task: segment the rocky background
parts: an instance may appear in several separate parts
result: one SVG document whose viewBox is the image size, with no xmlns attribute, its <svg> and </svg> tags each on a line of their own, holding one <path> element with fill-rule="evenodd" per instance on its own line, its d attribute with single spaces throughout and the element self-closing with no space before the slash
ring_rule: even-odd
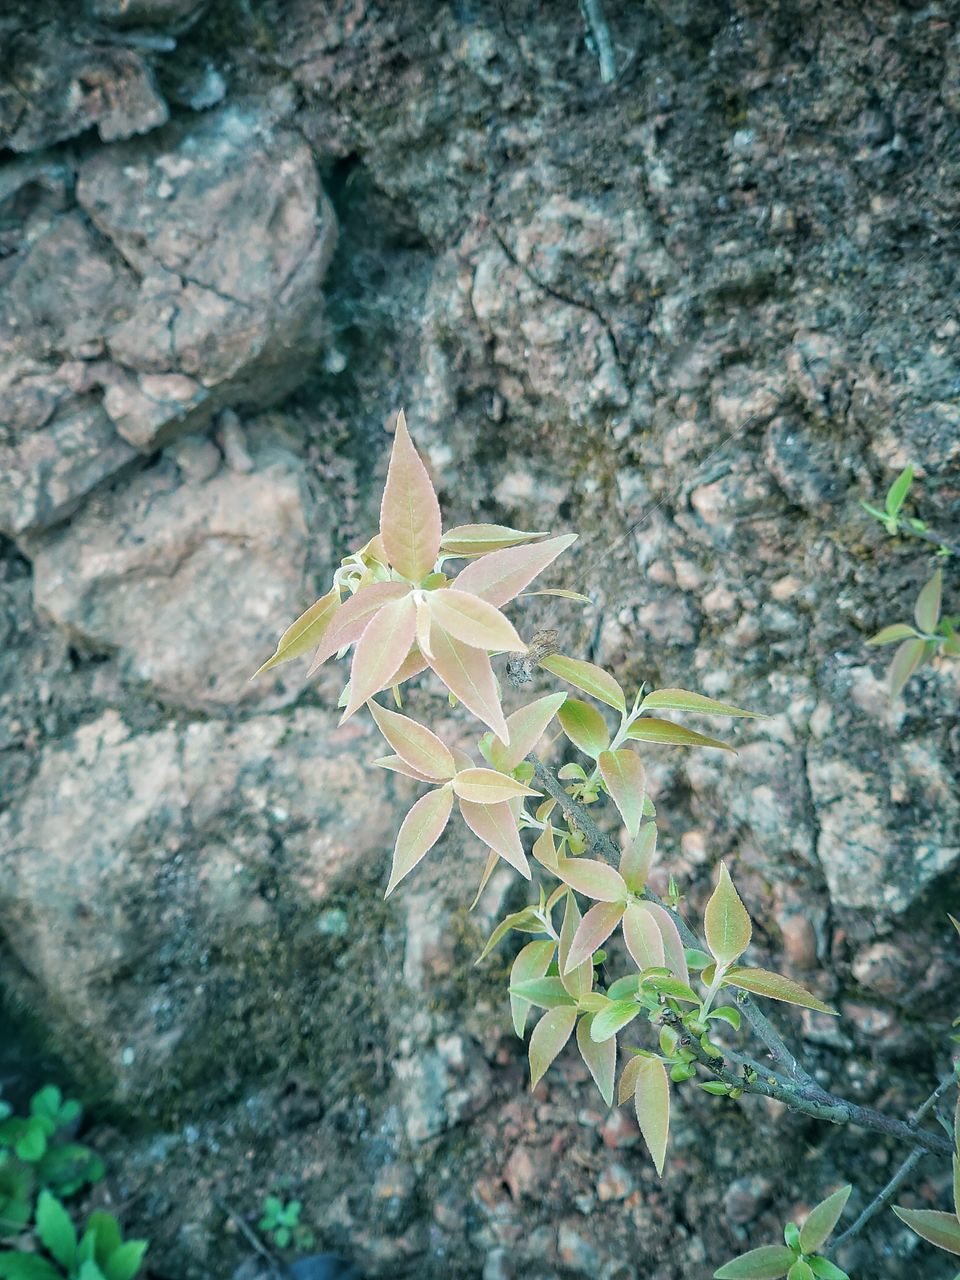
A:
<svg viewBox="0 0 960 1280">
<path fill-rule="evenodd" d="M 550 581 L 589 593 L 590 610 L 558 601 L 514 613 L 522 630 L 557 625 L 566 651 L 607 664 L 624 681 L 686 686 L 769 712 L 771 719 L 734 728 L 738 758 L 649 751 L 665 859 L 696 916 L 723 855 L 759 923 L 756 953 L 841 1005 L 842 1021 L 781 1015 L 826 1084 L 903 1115 L 947 1064 L 960 952 L 944 911 L 960 913 L 959 664 L 929 666 L 891 707 L 867 635 L 906 616 L 930 565 L 922 546 L 890 542 L 859 510 L 912 458 L 922 469 L 923 514 L 957 535 L 960 440 L 957 292 L 960 239 L 960 8 L 889 0 L 604 0 L 620 76 L 607 86 L 576 1 L 92 0 L 5 0 L 0 20 L 0 979 L 8 1004 L 7 1092 L 28 1084 L 27 1023 L 89 1106 L 90 1138 L 107 1152 L 111 1173 L 97 1194 L 151 1241 L 150 1275 L 174 1280 L 256 1274 L 256 1258 L 228 1212 L 255 1219 L 267 1191 L 298 1193 L 318 1238 L 376 1276 L 699 1280 L 737 1250 L 777 1238 L 780 1223 L 849 1178 L 859 1210 L 893 1168 L 893 1147 L 762 1107 L 681 1091 L 667 1176 L 659 1184 L 628 1113 L 606 1113 L 571 1053 L 531 1097 L 502 990 L 510 949 L 473 968 L 484 930 L 525 891 L 505 872 L 467 914 L 484 853 L 458 829 L 386 905 L 381 901 L 394 830 L 413 789 L 365 770 L 377 737 L 361 719 L 335 733 L 338 671 L 306 688 L 300 664 L 254 686 L 247 681 L 288 621 L 325 589 L 333 566 L 373 531 L 396 408 L 403 403 L 449 518 L 582 533 Z M 947 1277 L 953 1269 L 886 1214 L 840 1258 L 856 1275 Z M 410 705 L 467 743 L 469 727 L 425 680 Z M 949 1171 L 927 1160 L 914 1178 L 922 1203 L 939 1205 Z"/>
</svg>

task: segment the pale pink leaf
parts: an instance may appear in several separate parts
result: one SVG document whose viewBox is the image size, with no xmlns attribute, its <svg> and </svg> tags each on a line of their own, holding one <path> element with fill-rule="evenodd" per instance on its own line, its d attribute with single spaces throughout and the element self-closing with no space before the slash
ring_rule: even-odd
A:
<svg viewBox="0 0 960 1280">
<path fill-rule="evenodd" d="M 539 795 L 511 776 L 490 769 L 470 767 L 457 773 L 453 779 L 454 790 L 459 798 L 485 805 L 493 804 L 516 797 Z"/>
<path fill-rule="evenodd" d="M 461 799 L 460 808 L 464 821 L 479 839 L 517 870 L 527 879 L 531 879 L 529 865 L 523 850 L 515 820 L 507 802 L 483 805 Z"/>
<path fill-rule="evenodd" d="M 369 709 L 379 729 L 390 746 L 413 768 L 434 781 L 450 779 L 455 771 L 454 757 L 449 749 L 431 730 L 408 717 L 369 701 Z"/>
<path fill-rule="evenodd" d="M 453 583 L 456 588 L 479 596 L 496 606 L 500 607 L 516 596 L 540 573 L 577 539 L 577 534 L 567 534 L 532 545 L 519 546 L 493 552 L 474 561 L 463 569 Z"/>
<path fill-rule="evenodd" d="M 642 892 L 645 886 L 656 855 L 657 829 L 655 823 L 647 822 L 640 828 L 639 832 L 622 854 L 619 869 L 629 889 L 636 894 Z"/>
<path fill-rule="evenodd" d="M 445 685 L 476 717 L 489 726 L 502 741 L 509 743 L 509 732 L 504 717 L 490 660 L 484 651 L 464 644 L 436 628 L 433 637 L 433 655 L 428 660 L 430 666 Z"/>
<path fill-rule="evenodd" d="M 398 671 L 391 678 L 390 682 L 377 692 L 397 686 L 414 677 L 427 668 L 428 665 L 418 647 L 414 644 Z"/>
<path fill-rule="evenodd" d="M 526 647 L 510 621 L 494 606 L 478 596 L 456 588 L 442 588 L 426 593 L 426 600 L 435 623 L 457 639 L 468 645 L 486 650 L 525 651 Z"/>
<path fill-rule="evenodd" d="M 408 595 L 384 606 L 367 626 L 357 644 L 351 666 L 350 695 L 340 723 L 348 719 L 374 694 L 393 681 L 413 642 L 416 622 L 416 611 L 412 597 Z"/>
<path fill-rule="evenodd" d="M 407 583 L 390 582 L 367 585 L 340 605 L 325 633 L 307 674 L 312 675 L 324 662 L 340 650 L 357 641 L 374 616 L 387 604 L 395 601 L 409 594 L 410 588 Z"/>
<path fill-rule="evenodd" d="M 372 760 L 371 764 L 430 785 L 435 785 L 440 780 L 436 777 L 423 774 L 411 766 L 398 755 L 390 755 Z"/>
<path fill-rule="evenodd" d="M 570 1038 L 578 1015 L 576 1007 L 566 1006 L 548 1010 L 538 1022 L 531 1036 L 529 1047 L 529 1056 L 531 1075 L 531 1088 L 534 1088 Z"/>
<path fill-rule="evenodd" d="M 590 1071 L 604 1101 L 608 1107 L 613 1106 L 613 1094 L 616 1068 L 617 1046 L 616 1036 L 612 1036 L 600 1043 L 594 1042 L 589 1034 L 594 1015 L 589 1014 L 581 1018 L 577 1026 L 577 1044 L 584 1062 Z"/>
<path fill-rule="evenodd" d="M 471 912 L 475 909 L 484 890 L 493 872 L 497 868 L 500 859 L 498 854 L 494 850 L 490 850 L 483 870 L 478 888 L 474 899 L 469 909 Z"/>
<path fill-rule="evenodd" d="M 566 699 L 566 693 L 554 693 L 541 698 L 513 712 L 506 721 L 510 736 L 510 743 L 507 747 L 495 737 L 490 742 L 490 759 L 497 769 L 510 772 L 531 752 Z"/>
<path fill-rule="evenodd" d="M 595 952 L 615 930 L 624 913 L 626 905 L 622 902 L 600 902 L 590 908 L 584 916 L 577 930 L 566 958 L 566 970 L 570 971 L 585 961 L 589 961 Z"/>
<path fill-rule="evenodd" d="M 417 645 L 422 654 L 428 657 L 432 654 L 432 644 L 433 620 L 431 610 L 425 597 L 420 596 L 416 601 L 416 639 Z"/>
<path fill-rule="evenodd" d="M 606 864 L 598 861 L 581 857 L 559 859 L 556 865 L 555 874 L 572 888 L 595 900 L 610 902 L 624 902 L 628 896 L 626 886 L 618 871 Z"/>
<path fill-rule="evenodd" d="M 641 1131 L 658 1173 L 662 1177 L 669 1131 L 670 1111 L 670 1098 L 669 1083 L 666 1070 L 659 1058 L 643 1057 L 637 1075 L 634 1095 L 636 1112 Z"/>
<path fill-rule="evenodd" d="M 643 905 L 631 902 L 624 913 L 622 929 L 625 943 L 632 958 L 640 970 L 664 966 L 665 954 L 663 939 L 657 923 Z"/>
<path fill-rule="evenodd" d="M 412 582 L 418 583 L 433 570 L 439 552 L 441 535 L 441 515 L 438 500 L 429 476 L 413 445 L 402 409 L 398 416 L 395 436 L 381 505 L 380 522 L 380 538 L 391 564 L 396 571 Z"/>
<path fill-rule="evenodd" d="M 509 527 L 493 524 L 467 524 L 448 529 L 441 538 L 441 548 L 448 556 L 476 556 L 545 537 L 547 533 L 517 530 Z"/>
<path fill-rule="evenodd" d="M 404 819 L 398 834 L 394 851 L 391 873 L 385 896 L 389 896 L 404 877 L 409 874 L 437 841 L 447 825 L 453 802 L 452 786 L 447 784 L 440 788 L 430 791 L 415 803 Z"/>
<path fill-rule="evenodd" d="M 660 930 L 664 945 L 665 963 L 671 970 L 675 976 L 685 983 L 689 984 L 689 971 L 684 947 L 677 925 L 670 913 L 658 904 L 652 903 L 644 903 L 644 908 L 654 919 Z"/>
<path fill-rule="evenodd" d="M 598 763 L 601 775 L 622 817 L 631 841 L 637 836 L 642 818 L 645 787 L 644 767 L 636 753 L 627 748 L 612 751 L 608 750 L 600 752 Z"/>
</svg>

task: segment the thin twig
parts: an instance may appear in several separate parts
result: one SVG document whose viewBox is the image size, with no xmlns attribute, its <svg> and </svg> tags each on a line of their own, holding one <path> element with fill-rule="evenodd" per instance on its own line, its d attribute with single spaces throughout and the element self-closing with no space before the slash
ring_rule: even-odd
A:
<svg viewBox="0 0 960 1280">
<path fill-rule="evenodd" d="M 610 85 L 617 77 L 616 63 L 612 39 L 603 11 L 601 0 L 581 0 L 581 6 L 595 44 L 600 68 L 601 83 Z"/>
<path fill-rule="evenodd" d="M 214 1201 L 235 1225 L 250 1245 L 260 1256 L 264 1258 L 270 1267 L 272 1274 L 282 1280 L 288 1273 L 278 1260 L 266 1247 L 240 1215 L 235 1212 L 219 1195 L 213 1195 Z"/>
<path fill-rule="evenodd" d="M 601 852 L 615 863 L 619 861 L 620 851 L 613 840 L 599 829 L 586 809 L 566 793 L 559 782 L 537 757 L 531 755 L 528 759 L 534 764 L 536 781 L 559 803 L 565 814 L 570 815 L 584 834 L 594 851 Z M 755 1033 L 765 1046 L 774 1062 L 781 1066 L 803 1086 L 816 1092 L 816 1086 L 810 1074 L 806 1071 L 752 998 L 748 997 L 740 1005 Z M 692 949 L 704 950 L 703 944 L 677 912 L 671 911 L 685 946 Z M 645 889 L 641 897 L 670 911 L 666 903 L 650 890 Z"/>
<path fill-rule="evenodd" d="M 960 556 L 960 544 L 955 543 L 929 530 L 919 530 L 913 527 L 907 522 L 900 521 L 896 533 L 917 538 L 936 546 L 946 548 L 951 554 Z"/>
<path fill-rule="evenodd" d="M 929 1153 L 926 1149 L 917 1147 L 901 1164 L 887 1184 L 865 1208 L 851 1226 L 846 1229 L 831 1245 L 831 1253 L 858 1233 L 871 1218 L 890 1201 L 922 1158 Z M 916 1125 L 952 1085 L 957 1083 L 956 1071 L 952 1071 L 943 1078 L 937 1087 L 913 1115 L 911 1124 Z"/>
</svg>

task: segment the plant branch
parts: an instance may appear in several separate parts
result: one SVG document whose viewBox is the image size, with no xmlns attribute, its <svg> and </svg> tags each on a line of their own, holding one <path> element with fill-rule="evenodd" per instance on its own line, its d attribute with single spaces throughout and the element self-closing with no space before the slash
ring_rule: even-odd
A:
<svg viewBox="0 0 960 1280">
<path fill-rule="evenodd" d="M 917 1147 L 901 1164 L 886 1185 L 864 1209 L 852 1225 L 845 1230 L 833 1243 L 831 1251 L 841 1246 L 858 1233 L 873 1216 L 889 1202 L 922 1158 L 929 1153 L 925 1148 Z M 937 1087 L 913 1115 L 911 1123 L 916 1125 L 945 1092 L 957 1082 L 956 1072 L 952 1071 L 941 1080 Z"/>
<path fill-rule="evenodd" d="M 581 0 L 581 7 L 589 27 L 595 45 L 599 63 L 602 84 L 612 83 L 617 77 L 616 64 L 612 40 L 603 10 L 601 0 Z"/>
<path fill-rule="evenodd" d="M 960 545 L 954 542 L 926 529 L 922 530 L 914 528 L 907 521 L 899 521 L 896 533 L 917 538 L 938 547 L 945 547 L 951 554 L 960 556 Z"/>
<path fill-rule="evenodd" d="M 527 759 L 534 764 L 536 781 L 561 807 L 565 815 L 571 818 L 584 835 L 593 850 L 618 863 L 621 854 L 615 842 L 601 831 L 583 805 L 572 799 L 552 773 L 536 756 L 532 755 Z M 774 1062 L 781 1066 L 802 1085 L 815 1088 L 812 1078 L 802 1066 L 774 1027 L 752 999 L 748 997 L 740 1005 L 754 1032 L 763 1043 Z M 705 950 L 704 944 L 676 911 L 671 911 L 684 945 L 690 949 Z M 641 897 L 669 911 L 667 904 L 649 889 L 645 889 Z"/>
</svg>

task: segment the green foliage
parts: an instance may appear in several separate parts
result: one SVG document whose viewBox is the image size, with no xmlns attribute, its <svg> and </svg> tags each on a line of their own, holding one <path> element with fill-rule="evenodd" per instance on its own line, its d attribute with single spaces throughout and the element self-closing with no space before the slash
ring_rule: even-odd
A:
<svg viewBox="0 0 960 1280">
<path fill-rule="evenodd" d="M 78 1233 L 72 1217 L 61 1201 L 49 1191 L 42 1190 L 37 1199 L 32 1242 L 44 1250 L 13 1250 L 0 1252 L 0 1277 L 4 1280 L 133 1280 L 140 1270 L 148 1243 L 142 1240 L 123 1241 L 117 1220 L 113 1215 L 98 1210 L 91 1214 L 82 1234 Z"/>
<path fill-rule="evenodd" d="M 768 1245 L 753 1249 L 728 1262 L 714 1273 L 714 1280 L 778 1280 L 781 1276 L 793 1280 L 809 1280 L 813 1276 L 825 1280 L 849 1280 L 848 1274 L 818 1252 L 833 1232 L 853 1187 L 848 1185 L 841 1188 L 814 1207 L 801 1228 L 790 1222 L 784 1228 L 785 1245 Z"/>
<path fill-rule="evenodd" d="M 312 1248 L 315 1242 L 314 1233 L 300 1221 L 302 1203 L 298 1200 L 285 1201 L 275 1195 L 266 1195 L 263 1205 L 263 1212 L 258 1224 L 259 1228 L 267 1234 L 275 1247 L 282 1250 L 292 1247 L 302 1251 Z"/>
</svg>

